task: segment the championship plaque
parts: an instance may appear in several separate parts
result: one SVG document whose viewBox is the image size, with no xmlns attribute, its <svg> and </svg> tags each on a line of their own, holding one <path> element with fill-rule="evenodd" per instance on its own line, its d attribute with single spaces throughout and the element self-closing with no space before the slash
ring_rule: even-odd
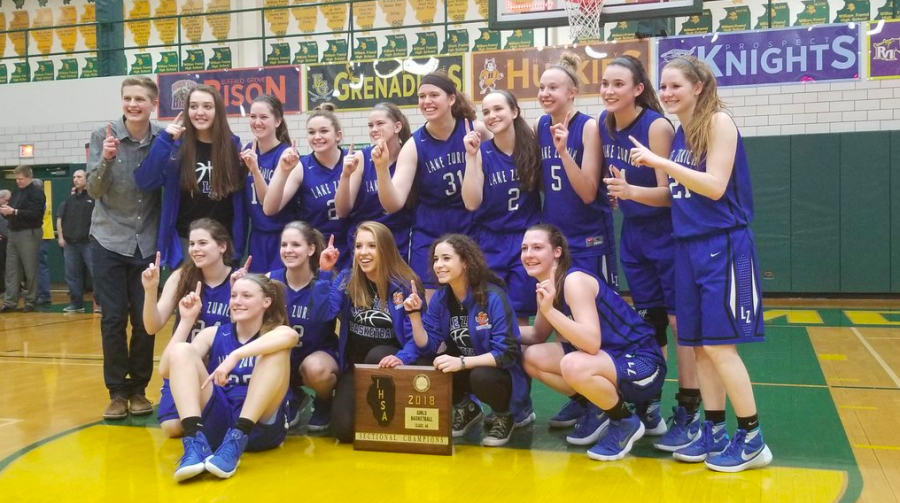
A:
<svg viewBox="0 0 900 503">
<path fill-rule="evenodd" d="M 393 368 L 380 368 L 376 365 L 359 365 L 355 366 L 354 376 L 356 396 L 354 449 L 429 454 L 451 455 L 452 451 L 451 437 L 452 405 L 452 375 L 441 372 L 426 366 L 400 366 Z"/>
</svg>

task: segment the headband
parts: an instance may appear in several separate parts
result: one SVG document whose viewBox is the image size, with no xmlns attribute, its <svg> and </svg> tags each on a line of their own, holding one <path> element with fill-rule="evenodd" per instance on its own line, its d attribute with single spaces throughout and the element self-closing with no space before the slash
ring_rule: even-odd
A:
<svg viewBox="0 0 900 503">
<path fill-rule="evenodd" d="M 573 84 L 577 86 L 577 80 L 573 72 L 563 66 L 562 66 L 558 64 L 555 64 L 550 66 L 550 68 L 554 68 L 562 70 L 565 74 L 569 77 Z"/>
<path fill-rule="evenodd" d="M 450 79 L 434 74 L 428 74 L 421 79 L 420 85 L 432 85 L 442 90 L 449 95 L 456 95 L 457 90 Z"/>
</svg>

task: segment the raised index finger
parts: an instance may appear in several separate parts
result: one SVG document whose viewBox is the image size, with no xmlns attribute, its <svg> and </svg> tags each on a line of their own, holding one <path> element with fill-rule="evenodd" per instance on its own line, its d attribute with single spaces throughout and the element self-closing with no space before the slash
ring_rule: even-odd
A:
<svg viewBox="0 0 900 503">
<path fill-rule="evenodd" d="M 183 112 L 179 112 L 179 114 L 178 114 L 173 122 L 173 123 L 180 126 L 183 120 Z"/>
<path fill-rule="evenodd" d="M 107 124 L 106 133 L 106 137 L 108 138 L 112 136 L 111 129 L 111 124 L 109 123 Z"/>
<path fill-rule="evenodd" d="M 415 280 L 412 280 L 411 283 L 411 294 L 416 295 L 417 295 L 417 286 Z"/>
<path fill-rule="evenodd" d="M 247 261 L 245 263 L 243 267 L 243 269 L 248 272 L 252 261 L 252 255 L 248 255 Z"/>
<path fill-rule="evenodd" d="M 464 120 L 465 126 L 465 130 L 466 134 L 470 133 L 471 131 L 470 125 L 468 120 Z"/>
<path fill-rule="evenodd" d="M 328 248 L 333 248 L 334 246 L 334 235 L 332 234 L 331 233 L 328 244 Z"/>
<path fill-rule="evenodd" d="M 155 267 L 158 269 L 160 267 L 161 253 L 162 252 L 157 251 L 156 256 Z"/>
<path fill-rule="evenodd" d="M 628 137 L 633 144 L 638 148 L 647 148 L 642 144 L 636 139 L 631 135 L 628 136 L 630 137 Z"/>
<path fill-rule="evenodd" d="M 567 112 L 565 119 L 564 126 L 566 126 L 567 127 L 570 121 L 572 113 L 571 109 L 570 111 Z"/>
<path fill-rule="evenodd" d="M 198 281 L 197 284 L 196 289 L 194 293 L 196 294 L 198 299 L 200 298 L 202 287 L 202 281 Z"/>
<path fill-rule="evenodd" d="M 253 152 L 258 152 L 258 139 L 254 139 L 252 144 L 252 148 Z"/>
<path fill-rule="evenodd" d="M 354 143 L 351 143 L 348 150 L 347 154 L 348 156 L 352 156 L 354 152 Z"/>
</svg>

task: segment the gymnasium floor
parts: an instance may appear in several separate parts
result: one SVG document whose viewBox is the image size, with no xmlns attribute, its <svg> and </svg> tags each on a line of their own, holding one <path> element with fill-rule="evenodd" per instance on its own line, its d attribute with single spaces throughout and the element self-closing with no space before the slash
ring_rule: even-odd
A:
<svg viewBox="0 0 900 503">
<path fill-rule="evenodd" d="M 103 384 L 98 315 L 63 315 L 61 296 L 51 312 L 0 314 L 0 501 L 219 501 L 301 499 L 312 501 L 430 502 L 435 501 L 580 501 L 601 499 L 635 501 L 861 501 L 882 503 L 900 501 L 900 314 L 900 301 L 767 301 L 767 342 L 741 349 L 754 382 L 765 436 L 776 458 L 771 468 L 736 474 L 715 474 L 698 465 L 682 464 L 654 450 L 647 439 L 639 442 L 631 455 L 621 462 L 601 463 L 589 460 L 580 449 L 565 447 L 565 431 L 549 430 L 546 423 L 564 399 L 537 385 L 534 394 L 538 423 L 515 433 L 510 447 L 481 448 L 475 435 L 457 443 L 453 457 L 357 452 L 324 436 L 306 436 L 294 429 L 283 447 L 269 453 L 246 454 L 236 476 L 223 482 L 207 474 L 180 486 L 172 480 L 172 470 L 181 453 L 180 441 L 164 439 L 152 418 L 114 422 L 98 420 L 108 400 Z M 663 410 L 670 409 L 675 386 L 674 371 L 670 371 Z M 159 378 L 156 374 L 147 395 L 157 401 Z M 160 355 L 168 338 L 160 336 L 155 349 Z"/>
</svg>

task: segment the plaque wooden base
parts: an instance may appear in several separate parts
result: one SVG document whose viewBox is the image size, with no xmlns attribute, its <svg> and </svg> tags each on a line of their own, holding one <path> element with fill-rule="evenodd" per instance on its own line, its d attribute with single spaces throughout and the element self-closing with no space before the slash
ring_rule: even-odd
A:
<svg viewBox="0 0 900 503">
<path fill-rule="evenodd" d="M 411 453 L 452 455 L 451 431 L 452 411 L 452 376 L 425 366 L 400 366 L 392 369 L 380 368 L 375 365 L 359 365 L 355 365 L 354 380 L 356 396 L 355 401 L 355 432 L 354 449 Z"/>
</svg>

